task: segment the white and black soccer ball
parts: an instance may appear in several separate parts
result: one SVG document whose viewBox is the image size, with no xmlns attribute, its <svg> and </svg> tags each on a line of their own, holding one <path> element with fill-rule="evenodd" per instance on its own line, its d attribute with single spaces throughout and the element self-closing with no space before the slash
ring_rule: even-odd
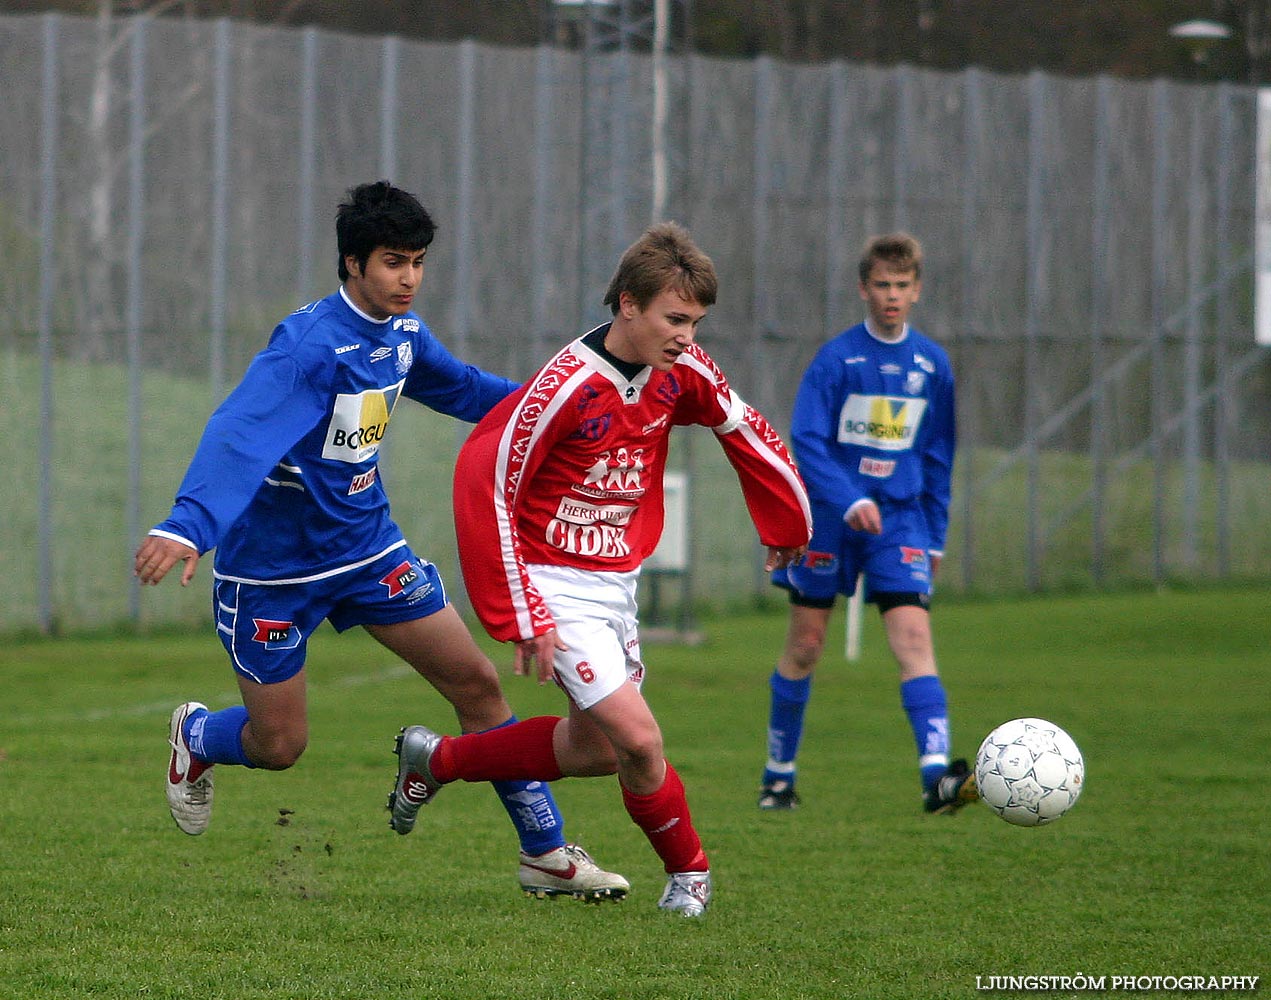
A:
<svg viewBox="0 0 1271 1000">
<path fill-rule="evenodd" d="M 992 731 L 981 744 L 976 757 L 975 774 L 980 799 L 1000 817 L 1015 825 L 1034 826 L 1050 823 L 1064 815 L 1078 799 L 1083 787 L 1085 774 L 1083 757 L 1075 742 L 1063 729 L 1053 723 L 1038 718 L 1019 718 L 1002 724 Z"/>
</svg>

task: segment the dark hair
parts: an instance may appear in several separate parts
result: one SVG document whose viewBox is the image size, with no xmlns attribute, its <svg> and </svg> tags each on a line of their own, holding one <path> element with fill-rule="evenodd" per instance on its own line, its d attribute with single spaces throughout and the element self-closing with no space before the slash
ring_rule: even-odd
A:
<svg viewBox="0 0 1271 1000">
<path fill-rule="evenodd" d="M 604 300 L 614 314 L 618 313 L 620 296 L 624 292 L 631 294 L 640 308 L 644 308 L 665 289 L 671 288 L 689 300 L 704 306 L 714 305 L 717 293 L 717 276 L 712 260 L 696 246 L 686 230 L 674 222 L 665 222 L 650 227 L 624 253 L 612 278 Z"/>
<path fill-rule="evenodd" d="M 413 195 L 394 186 L 386 180 L 357 185 L 348 191 L 346 200 L 337 207 L 336 222 L 339 279 L 344 282 L 350 276 L 345 259 L 351 255 L 363 269 L 372 252 L 378 247 L 409 252 L 425 249 L 434 239 L 435 225 L 428 213 Z"/>
<path fill-rule="evenodd" d="M 875 263 L 883 263 L 893 270 L 901 272 L 912 270 L 916 281 L 921 278 L 923 252 L 920 241 L 904 231 L 873 237 L 865 244 L 859 264 L 859 276 L 862 284 L 867 283 Z"/>
</svg>

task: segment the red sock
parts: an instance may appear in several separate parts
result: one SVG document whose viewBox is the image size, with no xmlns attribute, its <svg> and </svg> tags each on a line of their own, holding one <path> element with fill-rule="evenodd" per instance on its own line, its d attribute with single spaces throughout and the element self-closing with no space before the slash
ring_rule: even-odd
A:
<svg viewBox="0 0 1271 1000">
<path fill-rule="evenodd" d="M 459 737 L 445 737 L 432 755 L 430 769 L 437 780 L 443 783 L 460 780 L 472 782 L 506 780 L 535 780 L 551 782 L 562 777 L 552 744 L 553 733 L 561 717 L 536 717 L 479 733 L 466 734 Z"/>
<path fill-rule="evenodd" d="M 668 761 L 663 786 L 650 795 L 638 796 L 623 788 L 622 793 L 625 807 L 636 824 L 640 827 L 663 862 L 667 873 L 707 870 L 709 866 L 698 835 L 693 827 L 683 784 Z"/>
</svg>

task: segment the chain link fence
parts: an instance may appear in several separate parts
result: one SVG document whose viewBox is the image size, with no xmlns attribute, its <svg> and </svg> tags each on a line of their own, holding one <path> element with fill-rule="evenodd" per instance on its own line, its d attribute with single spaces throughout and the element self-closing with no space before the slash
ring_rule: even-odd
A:
<svg viewBox="0 0 1271 1000">
<path fill-rule="evenodd" d="M 868 234 L 905 227 L 925 241 L 928 258 L 916 324 L 949 348 L 959 379 L 959 450 L 950 543 L 940 585 L 948 591 L 987 593 L 1244 577 L 1271 574 L 1271 364 L 1253 341 L 1254 90 L 1239 87 L 928 71 L 837 63 L 814 66 L 676 56 L 666 62 L 670 115 L 655 138 L 653 62 L 645 54 L 436 44 L 211 21 L 0 16 L 0 246 L 0 414 L 14 458 L 0 496 L 0 632 L 200 621 L 207 611 L 210 565 L 187 591 L 169 583 L 142 596 L 131 579 L 131 554 L 144 530 L 164 516 L 204 422 L 282 315 L 336 287 L 333 211 L 348 186 L 385 176 L 418 195 L 440 223 L 417 310 L 460 357 L 523 378 L 556 346 L 606 316 L 600 301 L 613 263 L 651 218 L 654 175 L 664 170 L 668 216 L 686 224 L 719 266 L 722 291 L 701 335 L 741 393 L 785 429 L 801 370 L 823 339 L 862 318 L 854 263 Z M 768 593 L 744 507 L 708 432 L 683 431 L 673 461 L 687 476 L 689 558 L 674 604 L 743 604 Z M 447 484 L 464 426 L 404 404 L 382 460 L 395 514 L 418 551 L 437 562 L 453 591 L 460 587 Z"/>
</svg>

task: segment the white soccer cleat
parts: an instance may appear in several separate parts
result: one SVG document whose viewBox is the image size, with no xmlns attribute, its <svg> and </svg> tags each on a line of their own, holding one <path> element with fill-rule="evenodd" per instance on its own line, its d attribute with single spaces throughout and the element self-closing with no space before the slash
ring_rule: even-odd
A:
<svg viewBox="0 0 1271 1000">
<path fill-rule="evenodd" d="M 669 912 L 676 912 L 685 917 L 698 917 L 703 916 L 712 896 L 711 876 L 709 871 L 672 873 L 668 879 L 667 885 L 658 904 L 659 908 Z"/>
<path fill-rule="evenodd" d="M 539 898 L 567 895 L 590 902 L 623 899 L 629 890 L 629 883 L 621 875 L 605 871 L 599 867 L 584 849 L 575 844 L 568 844 L 534 857 L 521 851 L 518 876 L 521 887 L 525 894 Z"/>
<path fill-rule="evenodd" d="M 199 835 L 205 832 L 209 824 L 213 794 L 213 766 L 193 758 L 182 732 L 184 724 L 191 714 L 199 710 L 206 710 L 206 706 L 198 702 L 186 702 L 173 711 L 170 722 L 169 741 L 171 752 L 166 784 L 167 800 L 172 817 L 182 831 L 190 835 Z"/>
</svg>

